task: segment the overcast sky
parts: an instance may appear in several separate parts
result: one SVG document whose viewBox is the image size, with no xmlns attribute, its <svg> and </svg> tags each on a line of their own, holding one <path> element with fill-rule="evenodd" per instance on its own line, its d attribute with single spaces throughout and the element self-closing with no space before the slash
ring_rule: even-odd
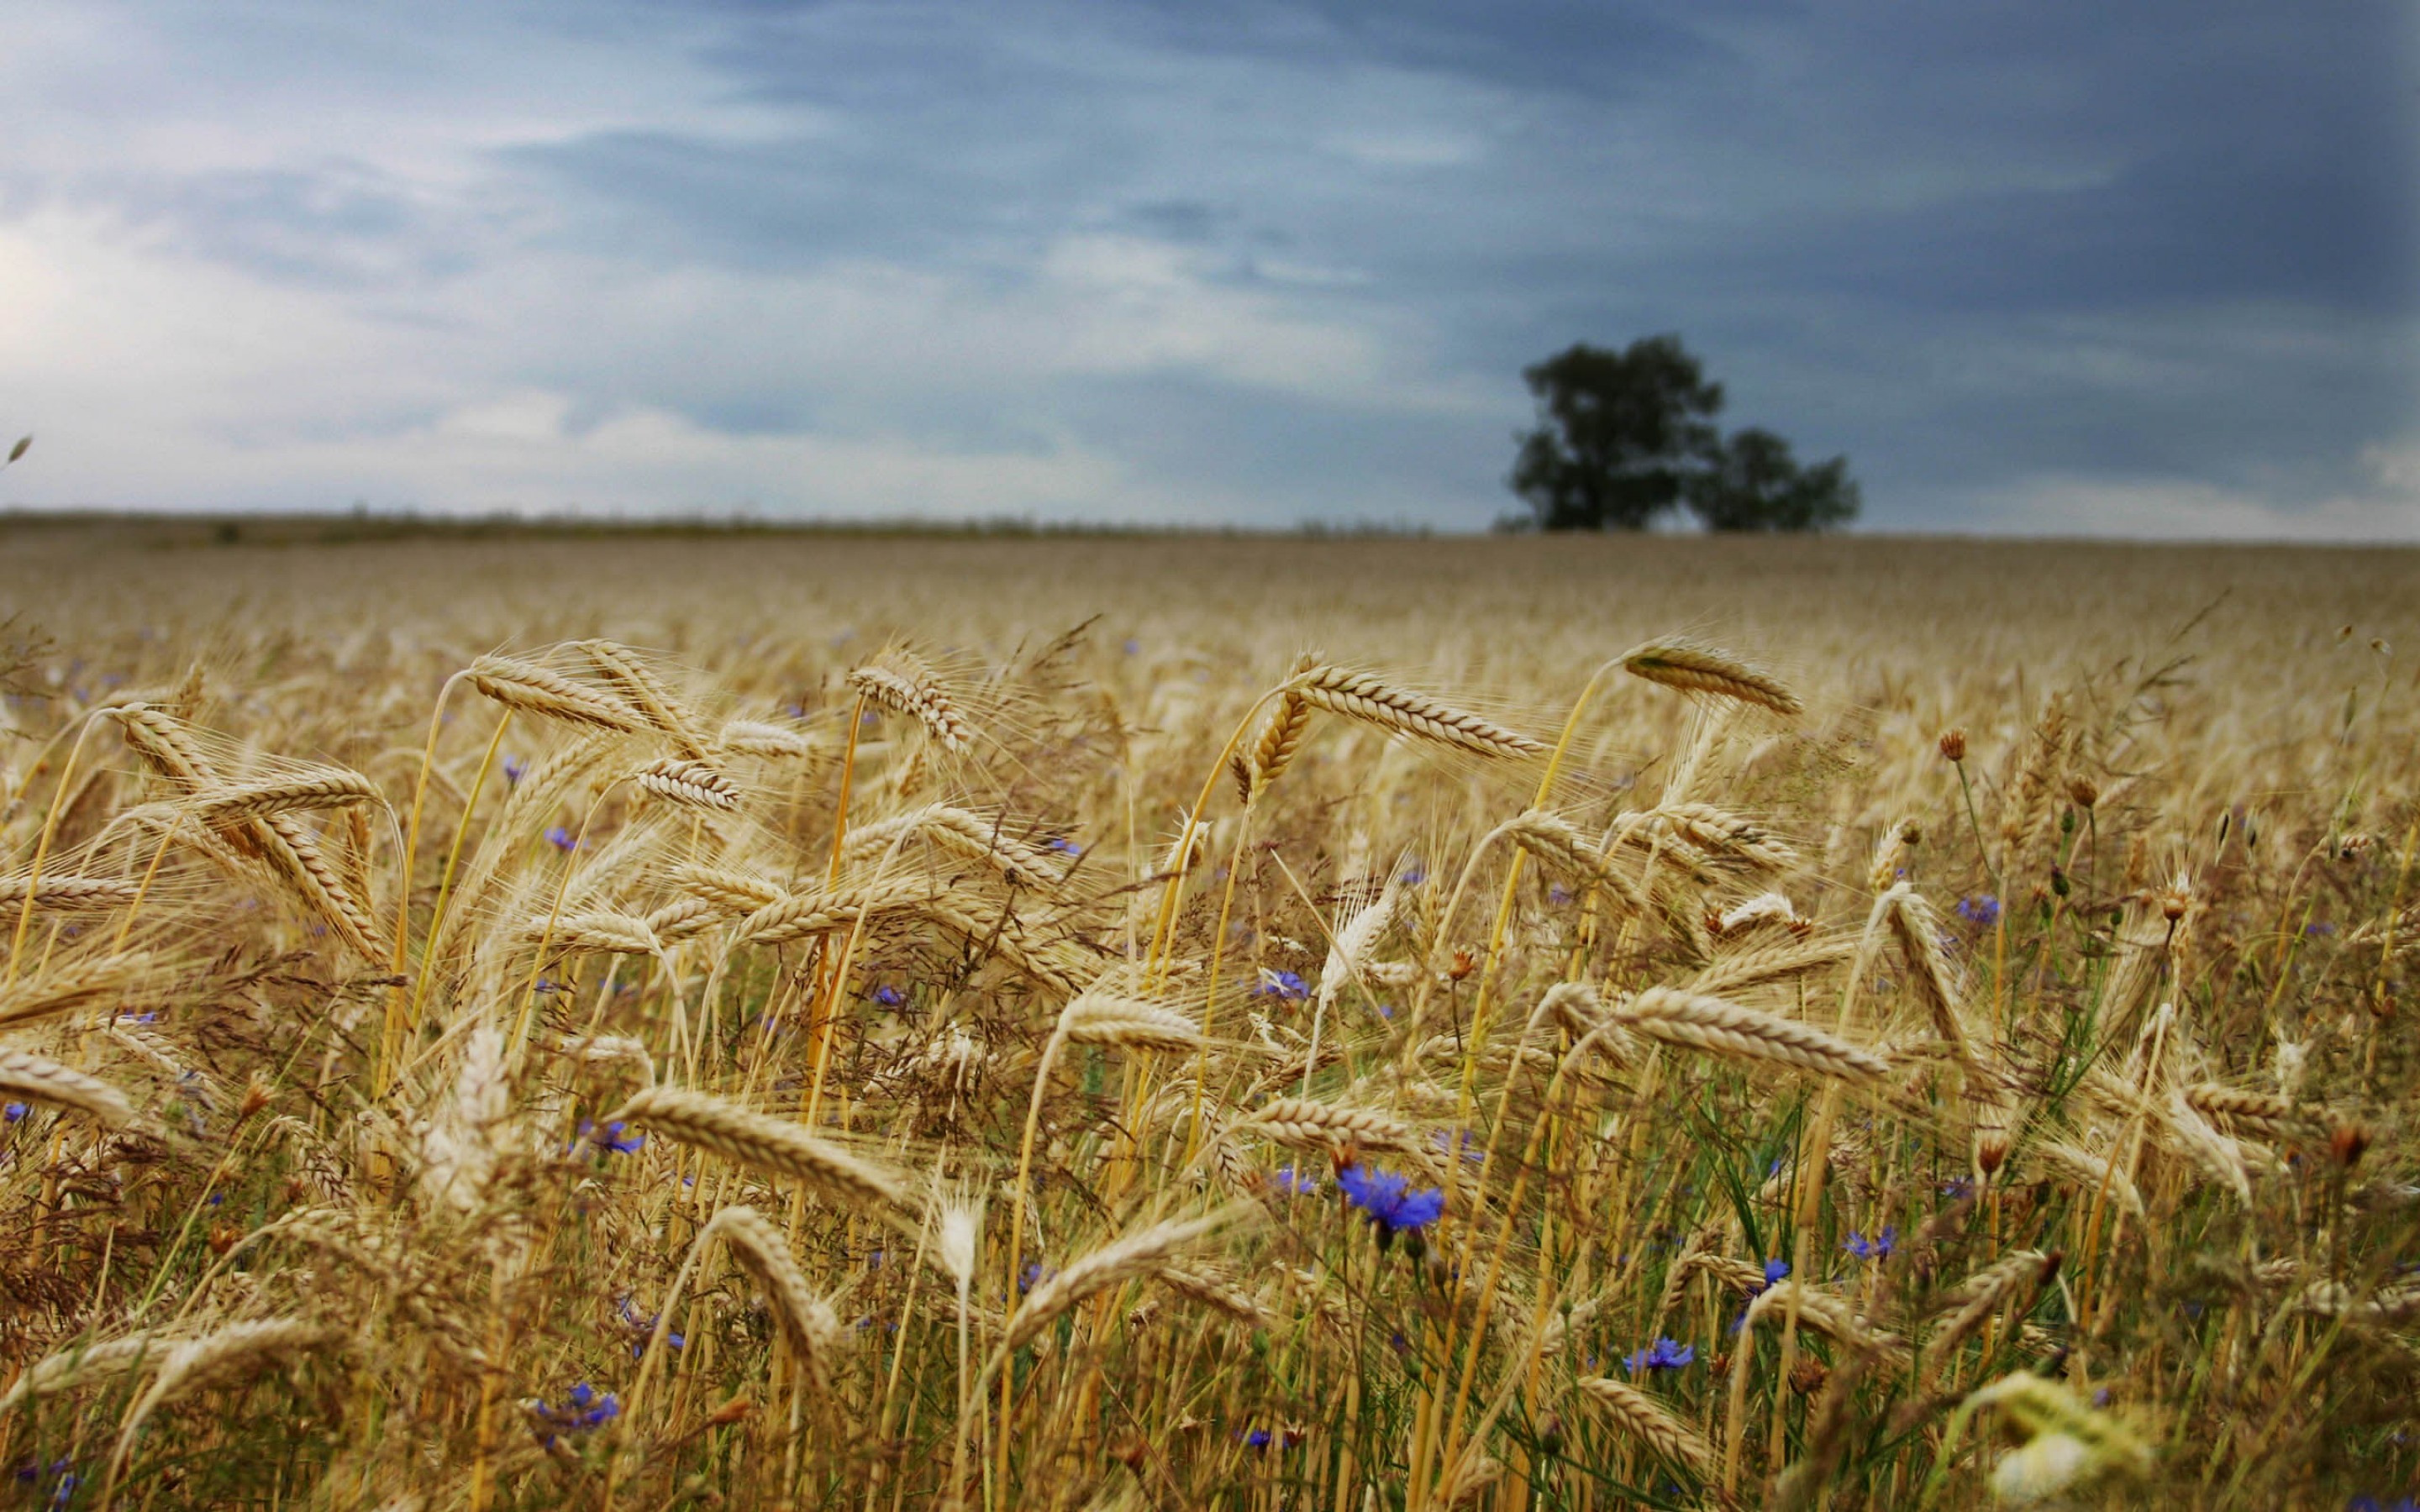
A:
<svg viewBox="0 0 2420 1512">
<path fill-rule="evenodd" d="M 1728 423 L 1777 428 L 1810 457 L 1846 452 L 1867 495 L 1865 528 L 2420 540 L 2420 77 L 2410 6 L 2346 1 L 1973 4 L 1544 3 L 781 4 L 13 0 L 0 33 L 0 430 L 37 434 L 0 502 L 159 508 L 686 511 L 1291 525 L 1312 517 L 1480 528 L 1513 504 L 1502 482 L 1530 405 L 1518 370 L 1566 345 L 1677 330 L 1729 389 Z"/>
</svg>

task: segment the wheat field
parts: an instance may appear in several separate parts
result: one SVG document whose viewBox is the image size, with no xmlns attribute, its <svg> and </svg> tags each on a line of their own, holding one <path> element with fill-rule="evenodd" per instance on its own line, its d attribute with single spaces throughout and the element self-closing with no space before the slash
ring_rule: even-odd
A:
<svg viewBox="0 0 2420 1512">
<path fill-rule="evenodd" d="M 2412 985 L 2420 951 L 2420 554 L 1868 540 L 1237 538 L 240 527 L 13 519 L 0 533 L 0 1486 L 22 1506 L 1305 1508 L 2126 1505 L 2337 1508 L 2420 1493 L 2420 1201 Z"/>
</svg>

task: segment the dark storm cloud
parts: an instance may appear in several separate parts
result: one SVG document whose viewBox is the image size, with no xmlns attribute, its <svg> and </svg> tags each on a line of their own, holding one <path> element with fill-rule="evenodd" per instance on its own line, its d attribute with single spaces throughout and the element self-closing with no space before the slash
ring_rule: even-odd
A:
<svg viewBox="0 0 2420 1512">
<path fill-rule="evenodd" d="M 1849 453 L 1881 526 L 2025 526 L 2024 499 L 2073 481 L 2233 491 L 2275 515 L 2375 486 L 2382 456 L 2413 449 L 2420 266 L 2412 28 L 2400 6 L 1507 3 L 1005 4 L 551 6 L 436 13 L 365 10 L 305 26 L 288 10 L 163 12 L 162 41 L 203 59 L 194 98 L 91 107 L 127 131 L 77 164 L 9 171 L 0 218 L 100 206 L 153 247 L 370 311 L 381 327 L 491 334 L 480 382 L 557 395 L 579 433 L 638 410 L 675 415 L 715 436 L 878 439 L 951 453 L 1091 455 L 1164 502 L 1278 522 L 1326 510 L 1476 525 L 1500 511 L 1509 431 L 1528 416 L 1518 368 L 1568 343 L 1679 330 L 1731 390 L 1734 423 L 1772 424 L 1811 454 Z M 271 94 L 303 80 L 348 126 L 239 162 L 148 161 L 127 144 L 197 118 L 239 138 L 247 82 Z"/>
</svg>

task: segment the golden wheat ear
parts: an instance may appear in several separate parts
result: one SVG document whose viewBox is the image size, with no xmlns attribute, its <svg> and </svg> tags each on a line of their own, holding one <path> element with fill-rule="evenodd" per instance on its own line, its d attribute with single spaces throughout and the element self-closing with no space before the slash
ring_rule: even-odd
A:
<svg viewBox="0 0 2420 1512">
<path fill-rule="evenodd" d="M 639 714 L 621 702 L 537 664 L 508 657 L 482 656 L 469 669 L 468 679 L 482 695 L 508 708 L 556 720 L 626 734 L 638 733 L 644 725 Z"/>
<path fill-rule="evenodd" d="M 1772 673 L 1729 653 L 1690 640 L 1673 640 L 1647 642 L 1624 654 L 1621 660 L 1624 669 L 1641 679 L 1684 691 L 1710 693 L 1792 716 L 1804 712 L 1802 701 Z"/>
<path fill-rule="evenodd" d="M 1374 673 L 1334 666 L 1317 666 L 1289 680 L 1286 690 L 1313 706 L 1385 729 L 1490 757 L 1522 757 L 1542 753 L 1546 748 L 1539 741 L 1421 693 L 1395 687 Z"/>
<path fill-rule="evenodd" d="M 132 1123 L 136 1115 L 123 1092 L 110 1084 L 41 1057 L 21 1052 L 0 1052 L 0 1093 L 80 1112 L 114 1128 Z"/>
<path fill-rule="evenodd" d="M 848 686 L 872 703 L 917 720 L 944 750 L 955 756 L 972 750 L 977 733 L 964 711 L 934 670 L 920 657 L 903 648 L 894 648 L 874 661 L 848 673 Z"/>
<path fill-rule="evenodd" d="M 1701 1476 L 1711 1473 L 1715 1455 L 1710 1443 L 1697 1431 L 1679 1421 L 1656 1398 L 1622 1381 L 1602 1377 L 1582 1377 L 1575 1382 L 1587 1399 L 1611 1421 L 1669 1460 L 1681 1464 Z"/>
<path fill-rule="evenodd" d="M 644 1088 L 604 1121 L 644 1125 L 673 1141 L 710 1151 L 730 1161 L 768 1174 L 789 1177 L 836 1200 L 892 1218 L 915 1209 L 913 1181 L 904 1173 L 858 1155 L 836 1143 L 809 1133 L 803 1125 L 757 1112 L 723 1099 L 666 1085 Z"/>
</svg>

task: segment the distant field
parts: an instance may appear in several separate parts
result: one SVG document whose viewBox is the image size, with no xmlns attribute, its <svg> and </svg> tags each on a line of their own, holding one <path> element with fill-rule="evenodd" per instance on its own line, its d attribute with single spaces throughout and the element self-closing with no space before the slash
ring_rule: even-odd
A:
<svg viewBox="0 0 2420 1512">
<path fill-rule="evenodd" d="M 1936 541 L 382 532 L 348 522 L 105 523 L 0 521 L 0 1442 L 34 1502 L 407 1507 L 972 1504 L 989 1507 L 1958 1506 L 2064 1495 L 2085 1504 L 2333 1508 L 2419 1486 L 2420 1165 L 2412 988 L 2420 938 L 2420 552 Z"/>
<path fill-rule="evenodd" d="M 2128 546 L 1943 540 L 1493 537 L 1450 539 L 1134 536 L 956 537 L 685 531 L 323 541 L 363 529 L 349 521 L 244 522 L 238 545 L 218 545 L 210 524 L 53 525 L 0 518 L 0 602 L 99 635 L 275 622 L 293 629 L 335 606 L 356 629 L 445 637 L 460 647 L 606 633 L 711 663 L 721 636 L 811 642 L 898 630 L 990 642 L 1101 614 L 1102 632 L 1217 651 L 1315 639 L 1401 658 L 1487 658 L 1550 684 L 1583 677 L 1594 660 L 1647 635 L 1691 627 L 1744 641 L 1829 688 L 1850 689 L 1884 671 L 2047 675 L 2149 648 L 2207 609 L 2194 652 L 2231 657 L 2230 697 L 2306 687 L 2314 670 L 2294 653 L 2328 647 L 2343 625 L 2404 642 L 2420 630 L 2420 549 Z"/>
</svg>

